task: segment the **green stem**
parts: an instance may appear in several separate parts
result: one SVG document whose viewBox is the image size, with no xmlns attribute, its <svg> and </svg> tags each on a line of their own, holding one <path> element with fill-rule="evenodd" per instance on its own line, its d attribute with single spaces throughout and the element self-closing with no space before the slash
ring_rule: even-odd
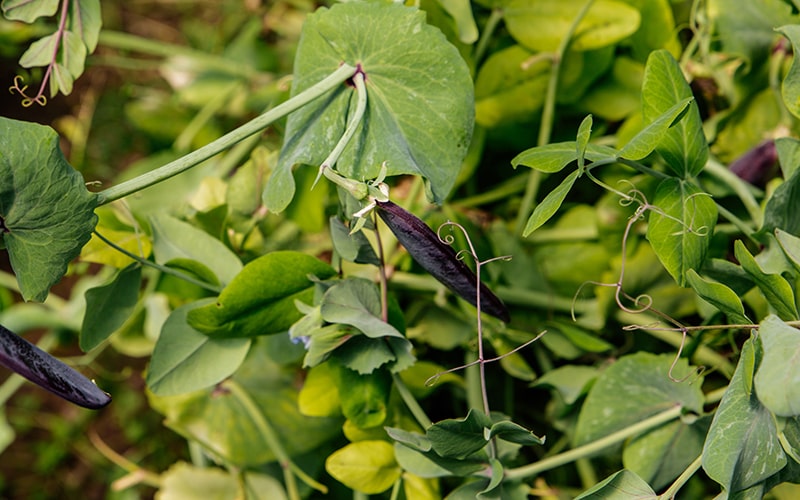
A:
<svg viewBox="0 0 800 500">
<path fill-rule="evenodd" d="M 474 64 L 477 66 L 483 58 L 488 47 L 489 42 L 504 14 L 502 9 L 495 8 L 491 12 L 489 18 L 488 18 L 475 49 L 473 57 Z"/>
<path fill-rule="evenodd" d="M 756 225 L 760 225 L 762 220 L 762 211 L 760 206 L 754 195 L 753 191 L 755 188 L 744 181 L 719 162 L 711 158 L 705 165 L 704 172 L 720 180 L 738 196 L 747 211 L 750 218 Z"/>
<path fill-rule="evenodd" d="M 686 482 L 699 470 L 702 465 L 702 454 L 697 457 L 677 479 L 673 483 L 665 492 L 658 496 L 658 500 L 668 500 L 676 498 L 677 493 Z"/>
<path fill-rule="evenodd" d="M 168 267 L 150 261 L 130 252 L 114 243 L 96 231 L 94 233 L 98 238 L 111 247 L 116 250 L 142 265 L 154 268 L 165 274 L 168 274 L 217 294 L 221 293 L 222 287 L 210 284 L 196 279 L 184 273 Z"/>
<path fill-rule="evenodd" d="M 214 141 L 182 157 L 155 170 L 97 193 L 97 204 L 100 206 L 119 199 L 174 176 L 193 167 L 252 135 L 258 133 L 271 123 L 305 105 L 335 88 L 355 74 L 357 68 L 344 64 L 335 71 L 321 81 L 265 113 Z"/>
<path fill-rule="evenodd" d="M 537 144 L 540 147 L 546 145 L 550 140 L 554 119 L 556 97 L 559 81 L 561 64 L 577 27 L 585 16 L 595 0 L 588 0 L 573 20 L 569 29 L 561 41 L 557 51 L 554 55 L 543 108 Z M 526 224 L 528 216 L 533 210 L 542 175 L 539 170 L 532 170 L 529 174 L 528 181 L 515 224 L 515 232 L 521 234 Z"/>
<path fill-rule="evenodd" d="M 600 439 L 587 444 L 531 464 L 512 469 L 506 471 L 505 478 L 509 480 L 535 476 L 543 472 L 575 461 L 579 459 L 592 456 L 631 437 L 638 435 L 658 427 L 681 416 L 682 406 L 676 406 Z"/>
<path fill-rule="evenodd" d="M 455 207 L 472 207 L 484 205 L 496 201 L 503 200 L 524 190 L 525 188 L 525 180 L 529 177 L 525 174 L 521 174 L 507 180 L 497 186 L 493 189 L 473 196 L 462 198 L 451 203 Z"/>
<path fill-rule="evenodd" d="M 423 429 L 428 429 L 432 424 L 432 422 L 421 407 L 416 399 L 397 373 L 392 373 L 392 378 L 396 389 L 401 398 L 417 421 Z"/>
<path fill-rule="evenodd" d="M 229 390 L 243 407 L 269 448 L 275 455 L 284 472 L 284 477 L 289 498 L 293 500 L 299 500 L 300 496 L 294 476 L 295 474 L 307 485 L 323 493 L 327 493 L 327 488 L 310 477 L 293 462 L 280 441 L 277 434 L 265 417 L 263 413 L 245 389 L 237 382 L 231 379 L 227 379 L 220 385 L 225 389 Z"/>
</svg>

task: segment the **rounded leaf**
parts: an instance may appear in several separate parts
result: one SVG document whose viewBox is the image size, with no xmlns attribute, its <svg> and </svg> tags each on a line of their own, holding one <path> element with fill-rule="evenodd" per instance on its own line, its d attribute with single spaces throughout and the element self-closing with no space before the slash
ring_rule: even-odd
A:
<svg viewBox="0 0 800 500">
<path fill-rule="evenodd" d="M 326 461 L 326 470 L 335 478 L 350 488 L 366 494 L 378 494 L 390 488 L 401 475 L 401 470 L 394 458 L 394 447 L 386 441 L 362 441 L 352 443 L 331 454 Z"/>
</svg>

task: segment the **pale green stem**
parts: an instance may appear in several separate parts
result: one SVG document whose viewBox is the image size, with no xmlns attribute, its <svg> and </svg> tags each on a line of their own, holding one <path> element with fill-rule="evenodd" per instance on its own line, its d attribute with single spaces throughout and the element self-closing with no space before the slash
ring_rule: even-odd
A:
<svg viewBox="0 0 800 500">
<path fill-rule="evenodd" d="M 421 407 L 399 375 L 392 373 L 392 378 L 396 389 L 411 413 L 423 429 L 428 429 L 432 424 L 432 422 Z"/>
<path fill-rule="evenodd" d="M 754 224 L 760 226 L 763 214 L 760 206 L 753 193 L 754 188 L 737 176 L 722 164 L 714 159 L 710 159 L 706 164 L 704 168 L 704 172 L 722 181 L 724 185 L 733 190 L 742 202 L 750 218 Z"/>
<path fill-rule="evenodd" d="M 699 470 L 702 465 L 702 454 L 697 457 L 677 479 L 673 483 L 665 492 L 658 496 L 657 500 L 669 500 L 675 498 L 678 492 L 685 483 Z"/>
<path fill-rule="evenodd" d="M 364 75 L 358 70 L 352 78 L 357 91 L 357 99 L 355 111 L 348 121 L 346 129 L 338 142 L 334 148 L 322 163 L 321 169 L 329 168 L 334 166 L 361 123 L 366 109 L 367 99 L 367 94 L 364 82 Z"/>
<path fill-rule="evenodd" d="M 231 379 L 226 379 L 220 386 L 230 391 L 245 410 L 269 448 L 275 455 L 284 473 L 284 479 L 286 483 L 287 492 L 291 500 L 299 500 L 300 498 L 295 479 L 295 474 L 307 485 L 324 493 L 328 492 L 327 488 L 309 476 L 293 462 L 280 441 L 277 434 L 265 417 L 263 413 L 245 389 L 237 382 Z"/>
<path fill-rule="evenodd" d="M 573 20 L 569 29 L 562 39 L 556 53 L 554 55 L 545 99 L 542 114 L 537 145 L 541 147 L 549 143 L 552 131 L 561 64 L 577 27 L 585 16 L 595 0 L 588 0 Z M 541 180 L 542 174 L 537 170 L 532 170 L 529 175 L 527 185 L 516 220 L 515 232 L 521 234 L 526 224 L 526 220 L 533 209 Z"/>
<path fill-rule="evenodd" d="M 502 9 L 495 8 L 491 12 L 489 18 L 488 18 L 474 52 L 473 59 L 475 65 L 479 64 L 484 56 L 488 46 L 488 44 L 504 14 Z"/>
<path fill-rule="evenodd" d="M 541 473 L 575 461 L 581 458 L 590 457 L 629 438 L 656 428 L 670 421 L 680 417 L 682 410 L 682 406 L 676 406 L 607 436 L 582 446 L 544 459 L 537 462 L 505 471 L 505 478 L 509 480 L 535 476 Z M 704 399 L 704 404 L 713 404 L 721 400 L 728 387 L 724 387 L 708 393 Z"/>
<path fill-rule="evenodd" d="M 155 170 L 97 193 L 97 206 L 103 205 L 136 192 L 181 173 L 197 165 L 239 142 L 261 131 L 271 123 L 305 105 L 335 88 L 355 74 L 357 68 L 344 64 L 335 71 L 321 81 L 265 113 L 214 141 L 186 155 Z"/>
</svg>

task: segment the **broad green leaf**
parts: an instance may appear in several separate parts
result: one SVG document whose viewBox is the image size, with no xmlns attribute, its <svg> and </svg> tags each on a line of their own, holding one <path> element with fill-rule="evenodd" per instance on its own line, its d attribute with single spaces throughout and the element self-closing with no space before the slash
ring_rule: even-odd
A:
<svg viewBox="0 0 800 500">
<path fill-rule="evenodd" d="M 177 396 L 158 396 L 148 391 L 150 406 L 166 416 L 165 425 L 186 438 L 195 440 L 210 454 L 238 467 L 259 467 L 277 458 L 261 431 L 264 420 L 275 431 L 282 446 L 290 456 L 306 453 L 335 437 L 341 435 L 342 418 L 306 417 L 297 410 L 297 381 L 300 373 L 276 362 L 269 355 L 269 345 L 278 342 L 288 342 L 287 337 L 264 337 L 254 340 L 244 362 L 231 377 L 243 390 L 258 412 L 253 413 L 253 406 L 225 387 L 225 381 L 219 386 Z"/>
<path fill-rule="evenodd" d="M 523 232 L 523 237 L 527 237 L 551 218 L 561 206 L 564 200 L 581 173 L 578 169 L 571 173 L 537 205 L 527 222 Z"/>
<path fill-rule="evenodd" d="M 714 415 L 704 446 L 702 464 L 706 474 L 731 493 L 746 489 L 763 481 L 782 469 L 786 465 L 787 460 L 777 436 L 774 416 L 759 401 L 755 393 L 750 390 L 752 376 L 748 366 L 754 355 L 754 344 L 751 338 L 743 346 L 739 363 L 728 387 Z"/>
<path fill-rule="evenodd" d="M 489 432 L 493 422 L 480 410 L 470 410 L 466 417 L 462 419 L 449 419 L 441 421 L 428 428 L 426 434 L 431 443 L 433 451 L 442 457 L 456 459 L 463 459 L 482 449 L 488 444 Z"/>
<path fill-rule="evenodd" d="M 141 265 L 135 264 L 127 268 L 119 271 L 113 279 L 107 284 L 87 290 L 85 295 L 86 301 L 86 309 L 80 335 L 80 346 L 83 351 L 88 351 L 96 347 L 124 324 L 132 314 L 138 300 L 141 283 Z"/>
<path fill-rule="evenodd" d="M 365 494 L 378 494 L 390 488 L 399 478 L 402 472 L 395 459 L 392 445 L 384 441 L 361 441 L 355 443 L 351 443 L 329 455 L 325 463 L 326 469 L 331 476 L 350 488 Z"/>
<path fill-rule="evenodd" d="M 164 324 L 152 355 L 146 378 L 147 384 L 153 393 L 162 396 L 169 396 L 183 394 L 210 387 L 233 374 L 243 362 L 251 344 L 251 339 L 213 339 L 193 329 L 186 321 L 187 313 L 205 303 L 211 303 L 212 299 L 203 300 L 182 306 L 172 312 Z"/>
<path fill-rule="evenodd" d="M 692 102 L 682 119 L 666 131 L 656 149 L 664 159 L 667 165 L 677 176 L 684 178 L 696 176 L 703 169 L 708 158 L 708 144 L 704 135 L 697 102 Z M 665 50 L 657 50 L 650 55 L 646 64 L 642 92 L 643 115 L 646 124 L 654 121 L 677 103 L 694 97 L 684 77 L 680 67 L 671 54 Z"/>
<path fill-rule="evenodd" d="M 514 39 L 531 50 L 538 52 L 555 52 L 562 40 L 567 34 L 577 14 L 585 4 L 585 0 L 511 0 L 504 9 L 506 26 Z M 633 34 L 639 28 L 640 16 L 637 10 L 622 2 L 611 0 L 596 0 L 578 25 L 569 46 L 574 50 L 591 50 L 614 44 Z"/>
<path fill-rule="evenodd" d="M 59 0 L 2 0 L 2 9 L 4 17 L 11 21 L 21 21 L 27 23 L 32 23 L 38 18 L 44 16 L 52 16 L 56 13 L 60 3 Z"/>
<path fill-rule="evenodd" d="M 544 444 L 545 438 L 536 436 L 533 432 L 525 428 L 520 425 L 508 420 L 504 420 L 493 424 L 489 430 L 488 434 L 489 438 L 497 437 L 506 441 L 522 445 L 539 445 Z"/>
<path fill-rule="evenodd" d="M 0 154 L 0 228 L 5 246 L 25 300 L 44 301 L 51 286 L 58 282 L 67 270 L 67 264 L 79 254 L 82 247 L 89 239 L 97 221 L 93 211 L 96 206 L 96 196 L 87 190 L 82 176 L 68 164 L 60 150 L 58 135 L 49 127 L 0 117 L 0 134 L 4 146 Z"/>
<path fill-rule="evenodd" d="M 700 387 L 702 382 L 693 378 L 693 384 L 675 382 L 669 378 L 680 379 L 693 373 L 685 359 L 680 359 L 673 368 L 674 355 L 668 354 L 658 356 L 648 353 L 640 352 L 622 358 L 601 373 L 589 393 L 579 415 L 575 431 L 574 441 L 577 446 L 588 443 L 634 424 L 674 406 L 679 405 L 689 411 L 701 413 L 703 408 L 703 394 Z"/>
<path fill-rule="evenodd" d="M 707 280 L 698 275 L 694 269 L 689 269 L 686 273 L 687 284 L 704 300 L 715 307 L 729 318 L 731 322 L 742 324 L 750 324 L 751 320 L 746 316 L 742 302 L 739 296 L 732 290 L 724 284 Z"/>
<path fill-rule="evenodd" d="M 638 499 L 642 500 L 651 499 L 655 500 L 659 497 L 648 484 L 645 480 L 640 477 L 634 472 L 627 470 L 621 470 L 597 484 L 593 487 L 576 497 L 576 500 L 625 500 Z"/>
<path fill-rule="evenodd" d="M 570 142 L 554 143 L 529 149 L 517 155 L 511 162 L 514 168 L 520 165 L 527 166 L 546 173 L 553 173 L 561 170 L 572 162 L 577 160 L 577 145 L 575 141 Z M 606 146 L 588 144 L 584 155 L 585 159 L 593 162 L 612 159 L 618 156 L 617 150 Z"/>
<path fill-rule="evenodd" d="M 646 481 L 652 487 L 660 490 L 677 478 L 702 452 L 704 440 L 710 419 L 706 419 L 702 421 L 696 421 L 690 425 L 680 420 L 667 423 L 643 435 L 635 437 L 626 444 L 623 453 L 623 464 L 625 468 L 635 473 Z"/>
<path fill-rule="evenodd" d="M 433 448 L 429 438 L 426 436 L 415 432 L 411 432 L 396 428 L 386 427 L 385 429 L 389 437 L 409 448 L 417 451 L 428 452 Z"/>
<path fill-rule="evenodd" d="M 800 238 L 779 229 L 775 229 L 775 237 L 785 255 L 793 265 L 798 272 L 800 272 Z"/>
<path fill-rule="evenodd" d="M 641 160 L 647 156 L 661 144 L 671 127 L 678 125 L 683 118 L 679 118 L 689 105 L 693 98 L 689 97 L 682 100 L 668 109 L 659 116 L 651 119 L 648 124 L 631 139 L 619 152 L 620 157 L 632 160 Z"/>
<path fill-rule="evenodd" d="M 451 190 L 468 149 L 473 127 L 474 107 L 464 104 L 473 102 L 473 89 L 469 69 L 455 47 L 448 43 L 442 33 L 426 23 L 424 13 L 412 7 L 375 2 L 340 4 L 320 9 L 306 18 L 296 54 L 292 95 L 296 95 L 310 87 L 338 68 L 342 62 L 361 68 L 365 76 L 368 96 L 364 121 L 344 151 L 335 168 L 347 177 L 358 180 L 377 178 L 385 161 L 388 175 L 415 174 L 426 178 L 434 202 L 441 202 Z M 279 163 L 264 192 L 265 205 L 272 211 L 282 211 L 295 193 L 291 169 L 295 164 L 320 165 L 341 137 L 348 112 L 355 104 L 355 90 L 350 86 L 344 85 L 294 112 L 288 119 Z"/>
<path fill-rule="evenodd" d="M 332 242 L 335 250 L 342 258 L 348 261 L 363 264 L 368 264 L 379 266 L 380 262 L 372 246 L 367 238 L 361 230 L 351 234 L 349 228 L 336 216 L 330 218 L 329 222 Z"/>
<path fill-rule="evenodd" d="M 86 47 L 89 53 L 94 51 L 98 42 L 99 34 L 102 24 L 100 0 L 80 0 L 75 2 L 71 2 L 69 8 L 69 15 L 67 21 L 67 29 L 79 35 Z"/>
<path fill-rule="evenodd" d="M 644 69 L 644 64 L 619 54 L 615 54 L 610 74 L 607 74 L 595 84 L 591 86 L 577 104 L 588 112 L 611 121 L 623 121 L 639 113 L 641 109 L 641 92 Z M 623 128 L 617 135 L 619 140 L 624 141 Z"/>
<path fill-rule="evenodd" d="M 242 264 L 238 257 L 220 241 L 214 238 L 207 233 L 183 221 L 162 213 L 150 216 L 153 242 L 153 252 L 157 263 L 166 264 L 175 259 L 189 259 L 197 261 L 213 271 L 223 285 L 229 283 L 242 271 Z"/>
<path fill-rule="evenodd" d="M 790 326 L 774 315 L 770 315 L 761 322 L 759 329 L 759 337 L 763 351 L 763 357 L 754 378 L 754 384 L 759 401 L 769 410 L 778 416 L 789 417 L 800 415 L 800 374 L 792 368 L 800 355 L 800 330 Z"/>
<path fill-rule="evenodd" d="M 323 280 L 331 277 L 336 273 L 330 266 L 311 256 L 299 252 L 279 251 L 267 254 L 247 264 L 223 290 L 216 302 L 193 310 L 188 313 L 188 323 L 194 328 L 210 336 L 219 338 L 250 337 L 284 332 L 303 315 L 295 307 L 295 299 L 306 303 L 311 302 L 313 295 L 313 282 L 308 279 L 311 275 Z"/>
<path fill-rule="evenodd" d="M 566 365 L 549 371 L 537 379 L 532 387 L 550 387 L 556 390 L 567 405 L 573 405 L 581 396 L 585 394 L 598 375 L 598 370 L 592 367 L 576 365 Z"/>
<path fill-rule="evenodd" d="M 298 408 L 304 415 L 325 417 L 330 416 L 336 416 L 341 414 L 341 405 L 334 372 L 329 362 L 312 367 L 308 372 L 298 396 Z"/>
<path fill-rule="evenodd" d="M 540 111 L 544 103 L 552 64 L 546 60 L 533 58 L 533 53 L 517 44 L 493 53 L 488 58 L 481 66 L 475 81 L 475 101 L 476 122 L 481 126 L 490 128 L 505 124 L 528 121 Z"/>
<path fill-rule="evenodd" d="M 62 54 L 60 58 L 72 77 L 76 79 L 83 73 L 85 61 L 87 53 L 86 48 L 79 34 L 69 31 L 65 31 L 62 40 Z"/>
<path fill-rule="evenodd" d="M 334 368 L 334 374 L 344 416 L 359 428 L 366 429 L 376 427 L 385 423 L 388 413 L 389 394 L 391 389 L 391 376 L 387 370 L 378 370 L 368 375 L 362 375 L 344 366 L 339 365 Z"/>
<path fill-rule="evenodd" d="M 413 354 L 413 345 L 406 339 L 402 337 L 391 337 L 384 336 L 372 339 L 364 335 L 357 335 L 336 349 L 335 356 L 343 365 L 363 375 L 367 375 L 382 367 L 388 369 L 393 373 L 398 373 L 413 365 L 416 359 Z M 345 325 L 336 325 L 340 328 Z"/>
<path fill-rule="evenodd" d="M 797 117 L 800 117 L 800 62 L 797 57 L 794 57 L 790 68 L 784 77 L 781 88 L 782 95 L 784 103 L 789 111 Z M 796 25 L 789 25 L 778 28 L 778 31 L 784 34 L 791 42 L 794 54 L 800 53 L 800 26 Z"/>
<path fill-rule="evenodd" d="M 765 233 L 774 232 L 777 228 L 794 235 L 800 235 L 800 218 L 796 216 L 800 211 L 800 173 L 796 170 L 794 174 L 777 187 L 767 201 L 764 211 L 764 220 L 760 232 Z"/>
<path fill-rule="evenodd" d="M 682 49 L 677 36 L 678 32 L 675 25 L 675 21 L 670 0 L 626 0 L 626 3 L 638 8 L 641 18 L 639 29 L 630 37 L 630 48 L 634 57 L 638 60 L 644 62 L 652 51 L 659 49 L 666 49 L 677 57 Z"/>
<path fill-rule="evenodd" d="M 647 238 L 659 259 L 669 273 L 680 286 L 686 286 L 686 272 L 690 269 L 697 269 L 701 267 L 711 240 L 717 218 L 716 204 L 708 195 L 692 184 L 676 178 L 670 178 L 662 181 L 659 185 L 652 203 L 657 208 L 650 212 L 648 221 Z"/>
<path fill-rule="evenodd" d="M 798 313 L 796 305 L 794 292 L 789 282 L 779 274 L 768 274 L 764 272 L 740 240 L 736 240 L 734 244 L 734 253 L 742 268 L 749 274 L 766 298 L 769 304 L 780 318 L 786 320 L 798 320 Z"/>
</svg>

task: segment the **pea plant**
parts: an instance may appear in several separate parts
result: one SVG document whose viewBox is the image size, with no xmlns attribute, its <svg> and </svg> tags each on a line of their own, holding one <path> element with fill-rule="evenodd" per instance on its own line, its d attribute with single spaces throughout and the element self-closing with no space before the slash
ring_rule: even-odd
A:
<svg viewBox="0 0 800 500">
<path fill-rule="evenodd" d="M 108 489 L 155 488 L 161 498 L 204 498 L 212 488 L 225 498 L 523 499 L 528 498 L 792 498 L 800 481 L 800 380 L 794 362 L 800 350 L 797 286 L 800 278 L 799 65 L 800 17 L 790 1 L 479 0 L 471 2 L 345 2 L 307 13 L 295 47 L 290 95 L 281 92 L 282 79 L 186 49 L 174 49 L 197 65 L 174 90 L 197 108 L 166 155 L 155 155 L 108 187 L 84 176 L 63 155 L 55 129 L 0 116 L 0 231 L 15 278 L 1 275 L 3 286 L 20 294 L 0 309 L 0 364 L 74 404 L 107 413 L 117 394 L 87 377 L 112 349 L 148 360 L 143 374 L 149 410 L 164 416 L 164 425 L 186 441 L 190 454 L 162 471 L 117 453 L 97 434 L 92 442 L 106 459 L 127 473 Z M 48 95 L 69 94 L 97 45 L 137 50 L 162 50 L 103 28 L 98 0 L 24 1 L 3 0 L 4 18 L 24 24 L 52 15 L 57 27 L 29 46 L 18 62 L 22 68 L 43 68 L 38 92 L 28 91 L 27 73 L 8 83 L 24 106 L 45 105 Z M 77 333 L 84 366 L 78 370 L 48 353 L 52 339 L 34 345 L 15 333 L 41 327 Z M 226 133 L 211 127 L 211 119 L 247 99 L 256 116 Z M 71 300 L 58 299 L 49 291 L 67 275 L 80 277 Z M 260 44 L 257 21 L 230 44 Z M 17 378 L 4 382 L 2 394 L 11 394 L 21 385 Z"/>
</svg>

